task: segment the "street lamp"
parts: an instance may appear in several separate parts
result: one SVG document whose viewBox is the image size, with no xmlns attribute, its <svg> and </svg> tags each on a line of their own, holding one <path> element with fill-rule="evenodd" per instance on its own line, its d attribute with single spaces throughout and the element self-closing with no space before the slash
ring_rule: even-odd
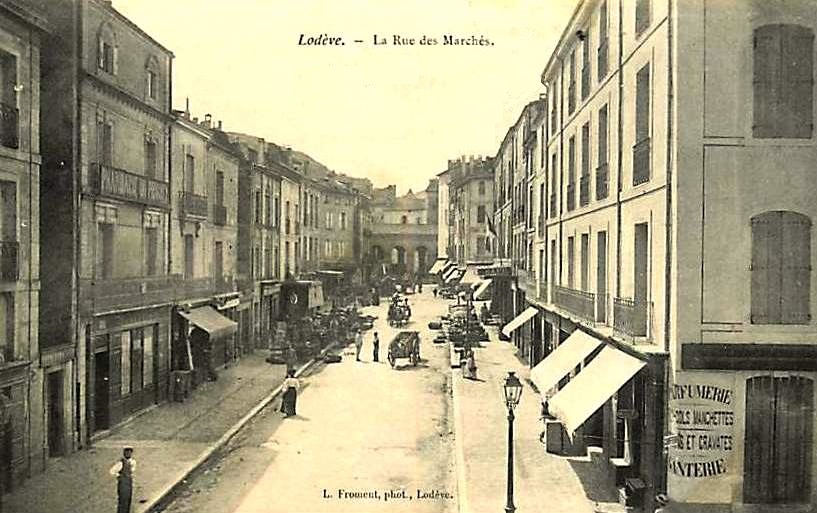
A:
<svg viewBox="0 0 817 513">
<path fill-rule="evenodd" d="M 506 513 L 514 513 L 515 509 L 513 502 L 513 433 L 514 409 L 518 404 L 521 397 L 523 385 L 513 372 L 509 371 L 504 383 L 504 389 L 505 401 L 508 412 L 508 458 L 507 481 L 507 503 L 505 509 Z"/>
</svg>

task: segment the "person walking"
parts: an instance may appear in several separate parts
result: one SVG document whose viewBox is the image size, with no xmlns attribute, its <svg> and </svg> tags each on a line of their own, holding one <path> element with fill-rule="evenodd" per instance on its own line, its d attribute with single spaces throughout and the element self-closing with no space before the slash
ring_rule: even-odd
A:
<svg viewBox="0 0 817 513">
<path fill-rule="evenodd" d="M 355 338 L 356 354 L 356 361 L 361 361 L 360 358 L 360 354 L 362 349 L 363 343 L 363 338 L 361 333 L 359 329 L 356 332 Z"/>
<path fill-rule="evenodd" d="M 379 343 L 380 345 L 379 337 L 377 332 L 374 333 L 373 342 L 373 361 L 375 362 L 379 362 Z"/>
<path fill-rule="evenodd" d="M 436 286 L 433 290 L 432 288 L 432 292 L 435 299 L 437 298 L 437 291 Z"/>
<path fill-rule="evenodd" d="M 477 379 L 477 368 L 475 360 L 475 355 L 473 349 L 469 348 L 467 350 L 464 371 L 464 377 L 468 379 L 475 380 Z"/>
<path fill-rule="evenodd" d="M 133 447 L 124 447 L 123 454 L 119 461 L 112 466 L 109 472 L 112 476 L 117 476 L 117 513 L 130 513 L 133 493 L 133 479 L 136 468 L 136 461 L 133 457 Z"/>
<path fill-rule="evenodd" d="M 287 371 L 287 376 L 282 385 L 284 392 L 282 399 L 281 412 L 287 417 L 296 415 L 296 406 L 298 391 L 300 386 L 300 382 L 295 376 L 295 372 L 294 369 Z"/>
</svg>

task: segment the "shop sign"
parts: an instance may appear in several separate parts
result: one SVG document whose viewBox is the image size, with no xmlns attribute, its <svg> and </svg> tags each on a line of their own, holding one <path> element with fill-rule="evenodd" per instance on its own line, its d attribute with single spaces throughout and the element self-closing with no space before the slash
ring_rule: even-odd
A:
<svg viewBox="0 0 817 513">
<path fill-rule="evenodd" d="M 731 480 L 739 470 L 734 459 L 736 423 L 734 381 L 731 375 L 700 373 L 679 373 L 670 391 L 670 434 L 665 445 L 668 455 L 667 459 L 668 489 L 673 500 L 685 502 L 728 503 L 731 499 Z"/>
</svg>

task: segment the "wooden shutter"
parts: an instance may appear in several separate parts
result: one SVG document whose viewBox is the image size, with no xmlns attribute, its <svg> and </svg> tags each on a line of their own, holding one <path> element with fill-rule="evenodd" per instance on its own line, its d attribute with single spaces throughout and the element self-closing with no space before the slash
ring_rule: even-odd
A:
<svg viewBox="0 0 817 513">
<path fill-rule="evenodd" d="M 751 324 L 768 324 L 770 320 L 769 297 L 768 297 L 770 285 L 769 272 L 770 230 L 770 217 L 768 213 L 756 217 L 751 220 L 751 237 L 752 251 L 751 274 Z"/>
<path fill-rule="evenodd" d="M 636 135 L 635 142 L 638 143 L 649 137 L 650 101 L 650 69 L 648 63 L 637 72 L 636 83 Z"/>
<path fill-rule="evenodd" d="M 775 137 L 777 132 L 777 108 L 778 86 L 780 79 L 780 58 L 781 52 L 780 25 L 766 25 L 756 29 L 754 35 L 753 65 L 754 103 L 753 136 L 757 138 L 764 138 Z"/>
<path fill-rule="evenodd" d="M 771 480 L 772 488 L 768 502 L 782 503 L 799 502 L 807 502 L 810 497 L 810 476 L 813 433 L 813 382 L 809 379 L 795 376 L 775 378 L 774 382 L 775 396 L 774 412 L 766 422 L 774 426 L 774 436 L 772 442 Z"/>
<path fill-rule="evenodd" d="M 774 382 L 772 376 L 759 376 L 747 380 L 746 385 L 745 427 L 744 444 L 744 468 L 743 485 L 744 495 L 743 499 L 745 503 L 766 503 L 771 493 L 771 489 L 773 452 L 774 424 L 771 420 L 774 413 Z"/>
<path fill-rule="evenodd" d="M 781 66 L 779 92 L 779 106 L 780 136 L 790 138 L 811 138 L 813 125 L 813 32 L 808 28 L 797 25 L 782 25 L 780 32 L 780 62 Z"/>
<path fill-rule="evenodd" d="M 779 245 L 775 248 L 781 252 L 781 312 L 783 324 L 806 324 L 810 322 L 810 293 L 811 285 L 810 281 L 811 265 L 811 222 L 808 217 L 797 213 L 789 212 L 781 212 L 781 231 L 782 239 Z"/>
</svg>

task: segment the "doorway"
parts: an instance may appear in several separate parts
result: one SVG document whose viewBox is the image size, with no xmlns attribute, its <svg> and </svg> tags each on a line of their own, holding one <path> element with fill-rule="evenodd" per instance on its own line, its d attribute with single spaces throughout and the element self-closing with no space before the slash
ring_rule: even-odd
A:
<svg viewBox="0 0 817 513">
<path fill-rule="evenodd" d="M 63 402 L 63 371 L 48 373 L 47 383 L 48 405 L 48 438 L 49 456 L 61 456 L 63 453 L 63 416 L 62 412 Z"/>
<path fill-rule="evenodd" d="M 110 364 L 108 351 L 95 353 L 94 358 L 95 377 L 94 380 L 94 401 L 93 405 L 94 421 L 94 431 L 109 429 L 110 425 Z"/>
</svg>

